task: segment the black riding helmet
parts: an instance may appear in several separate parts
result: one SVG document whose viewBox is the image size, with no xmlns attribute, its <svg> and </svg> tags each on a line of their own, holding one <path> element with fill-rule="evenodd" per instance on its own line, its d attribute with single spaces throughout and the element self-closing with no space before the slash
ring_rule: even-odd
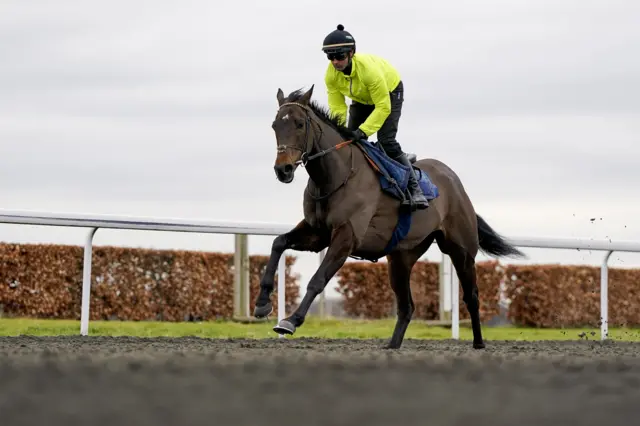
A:
<svg viewBox="0 0 640 426">
<path fill-rule="evenodd" d="M 345 31 L 343 25 L 339 24 L 336 29 L 330 33 L 324 38 L 322 49 L 325 54 L 340 53 L 347 53 L 352 50 L 355 52 L 356 46 L 355 40 L 349 32 Z"/>
</svg>

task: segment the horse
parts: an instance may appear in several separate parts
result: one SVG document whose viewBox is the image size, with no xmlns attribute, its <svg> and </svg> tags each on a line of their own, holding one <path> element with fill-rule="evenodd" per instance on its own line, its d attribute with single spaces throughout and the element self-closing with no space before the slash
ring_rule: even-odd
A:
<svg viewBox="0 0 640 426">
<path fill-rule="evenodd" d="M 397 317 L 393 334 L 384 348 L 399 350 L 415 309 L 410 286 L 410 277 L 413 266 L 435 241 L 442 253 L 450 257 L 463 291 L 463 300 L 471 317 L 474 349 L 485 349 L 479 314 L 479 294 L 476 282 L 475 258 L 479 250 L 498 257 L 524 255 L 491 228 L 481 216 L 477 215 L 461 181 L 453 170 L 437 159 L 412 159 L 412 164 L 422 176 L 427 176 L 437 188 L 437 196 L 431 199 L 428 209 L 411 209 L 408 213 L 400 208 L 401 199 L 382 187 L 380 169 L 363 148 L 362 142 L 350 140 L 352 133 L 337 116 L 312 99 L 313 85 L 308 90 L 298 89 L 285 97 L 281 87 L 277 92 L 278 111 L 272 124 L 277 148 L 274 169 L 277 179 L 284 184 L 292 182 L 298 166 L 304 166 L 309 176 L 303 199 L 303 218 L 289 231 L 274 238 L 269 259 L 262 278 L 254 309 L 254 318 L 265 318 L 274 311 L 270 298 L 274 290 L 274 279 L 279 260 L 285 250 L 319 252 L 327 248 L 325 257 L 309 281 L 303 298 L 292 314 L 278 322 L 272 329 L 282 335 L 294 335 L 296 328 L 301 327 L 314 300 L 349 257 L 374 261 L 386 256 L 388 264 L 388 277 L 397 303 Z M 401 217 L 411 220 L 410 228 L 397 238 Z"/>
</svg>

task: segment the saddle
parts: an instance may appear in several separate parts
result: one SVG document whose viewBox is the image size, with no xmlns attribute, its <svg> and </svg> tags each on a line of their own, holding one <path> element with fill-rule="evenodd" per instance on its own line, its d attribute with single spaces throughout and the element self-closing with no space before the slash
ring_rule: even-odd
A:
<svg viewBox="0 0 640 426">
<path fill-rule="evenodd" d="M 410 170 L 405 166 L 397 161 L 390 158 L 383 149 L 377 142 L 370 142 L 366 140 L 360 140 L 355 143 L 363 152 L 372 168 L 379 173 L 381 188 L 386 192 L 397 199 L 403 201 L 410 197 L 408 193 L 408 182 Z M 432 182 L 427 173 L 415 166 L 412 168 L 417 172 L 418 182 L 425 196 L 429 201 L 438 197 L 439 193 L 437 186 Z M 406 154 L 412 165 L 417 159 L 416 154 Z"/>
</svg>

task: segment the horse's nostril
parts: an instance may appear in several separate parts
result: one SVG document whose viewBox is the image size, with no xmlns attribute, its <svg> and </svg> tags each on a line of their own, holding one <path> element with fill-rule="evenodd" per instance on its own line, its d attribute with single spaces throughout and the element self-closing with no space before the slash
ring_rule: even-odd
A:
<svg viewBox="0 0 640 426">
<path fill-rule="evenodd" d="M 287 164 L 284 168 L 284 172 L 287 173 L 291 173 L 293 170 L 293 166 L 289 164 Z"/>
</svg>

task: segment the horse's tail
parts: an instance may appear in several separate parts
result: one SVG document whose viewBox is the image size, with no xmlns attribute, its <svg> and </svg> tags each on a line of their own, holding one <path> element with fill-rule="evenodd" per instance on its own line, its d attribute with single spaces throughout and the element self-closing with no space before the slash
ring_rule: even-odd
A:
<svg viewBox="0 0 640 426">
<path fill-rule="evenodd" d="M 486 253 L 498 256 L 509 256 L 526 257 L 523 253 L 514 246 L 508 243 L 495 231 L 488 224 L 480 215 L 476 215 L 477 219 L 478 231 L 480 249 Z"/>
</svg>

